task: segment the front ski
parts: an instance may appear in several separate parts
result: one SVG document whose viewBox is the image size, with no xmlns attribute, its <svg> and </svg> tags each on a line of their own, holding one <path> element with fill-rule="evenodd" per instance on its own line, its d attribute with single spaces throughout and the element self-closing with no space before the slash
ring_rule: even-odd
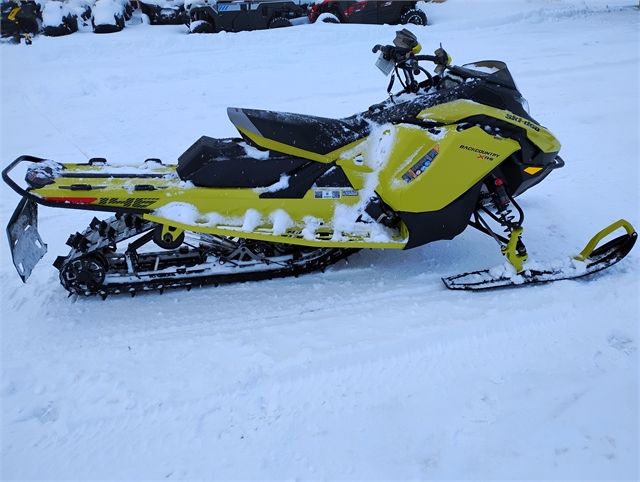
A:
<svg viewBox="0 0 640 482">
<path fill-rule="evenodd" d="M 539 267 L 532 263 L 528 263 L 521 272 L 517 272 L 509 262 L 501 266 L 485 270 L 466 273 L 442 279 L 446 287 L 453 290 L 466 290 L 477 291 L 519 286 L 548 283 L 556 281 L 582 278 L 612 266 L 625 257 L 632 249 L 637 239 L 637 234 L 631 224 L 624 220 L 619 220 L 601 231 L 593 237 L 579 255 L 551 267 Z M 624 228 L 626 233 L 596 248 L 601 241 L 619 228 Z"/>
</svg>

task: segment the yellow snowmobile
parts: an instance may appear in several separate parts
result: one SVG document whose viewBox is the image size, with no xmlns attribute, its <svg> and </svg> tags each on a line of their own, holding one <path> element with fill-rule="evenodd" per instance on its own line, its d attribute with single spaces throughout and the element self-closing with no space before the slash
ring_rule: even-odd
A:
<svg viewBox="0 0 640 482">
<path fill-rule="evenodd" d="M 47 250 L 37 231 L 37 206 L 113 212 L 113 218 L 92 221 L 87 229 L 69 237 L 70 254 L 55 261 L 62 285 L 71 293 L 106 295 L 280 277 L 321 270 L 362 248 L 409 249 L 437 240 L 452 239 L 470 225 L 495 239 L 506 258 L 505 268 L 468 273 L 444 279 L 447 288 L 475 290 L 582 277 L 610 266 L 626 256 L 638 236 L 628 221 L 620 220 L 596 235 L 580 254 L 561 267 L 540 268 L 526 262 L 527 254 L 521 238 L 524 213 L 514 199 L 565 164 L 558 155 L 560 144 L 550 131 L 533 119 L 504 62 L 484 61 L 462 66 L 451 65 L 449 56 L 441 47 L 432 55 L 419 55 L 420 46 L 411 32 L 401 30 L 392 45 L 373 47 L 379 55 L 377 66 L 390 77 L 389 99 L 344 120 L 242 108 L 228 108 L 228 116 L 242 137 L 223 139 L 202 137 L 180 156 L 177 165 L 166 165 L 154 158 L 132 167 L 115 166 L 95 157 L 85 164 L 65 164 L 23 155 L 3 170 L 3 178 L 22 198 L 7 228 L 13 261 L 24 282 Z M 27 162 L 25 189 L 9 177 L 12 169 Z M 627 232 L 597 248 L 602 239 L 621 227 Z M 404 86 L 399 93 L 391 95 L 395 78 Z M 436 65 L 433 75 L 422 66 L 426 61 Z"/>
</svg>

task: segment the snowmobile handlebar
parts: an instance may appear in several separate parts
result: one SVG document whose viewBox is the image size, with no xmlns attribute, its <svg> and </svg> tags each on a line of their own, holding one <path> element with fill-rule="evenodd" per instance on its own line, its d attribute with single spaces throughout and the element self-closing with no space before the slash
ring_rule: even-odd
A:
<svg viewBox="0 0 640 482">
<path fill-rule="evenodd" d="M 403 87 L 402 92 L 411 92 L 416 93 L 423 87 L 427 88 L 434 85 L 433 76 L 424 68 L 418 64 L 422 61 L 432 62 L 436 65 L 435 70 L 435 74 L 442 74 L 451 62 L 451 59 L 445 50 L 440 46 L 434 53 L 434 55 L 418 55 L 420 48 L 416 41 L 414 48 L 391 45 L 375 45 L 372 50 L 373 53 L 381 52 L 383 60 L 392 64 L 396 74 L 391 77 L 387 90 L 390 96 L 396 76 L 398 77 Z M 422 73 L 426 75 L 428 81 L 420 83 L 415 78 Z M 403 79 L 399 76 L 401 72 Z"/>
<path fill-rule="evenodd" d="M 405 63 L 409 60 L 434 62 L 438 66 L 446 66 L 450 64 L 450 59 L 446 51 L 440 47 L 440 48 L 435 51 L 435 55 L 414 55 L 412 49 L 390 45 L 382 45 L 378 44 L 373 47 L 372 52 L 375 53 L 382 52 L 384 59 L 399 64 Z"/>
</svg>

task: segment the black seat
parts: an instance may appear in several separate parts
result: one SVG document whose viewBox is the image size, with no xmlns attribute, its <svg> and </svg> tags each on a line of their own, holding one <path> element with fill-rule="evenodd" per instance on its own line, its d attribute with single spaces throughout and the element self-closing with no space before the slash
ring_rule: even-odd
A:
<svg viewBox="0 0 640 482">
<path fill-rule="evenodd" d="M 241 139 L 232 138 L 224 139 L 218 139 L 202 136 L 179 157 L 176 171 L 182 180 L 191 181 L 194 185 L 204 187 L 229 188 L 245 188 L 268 187 L 279 181 L 282 175 L 295 170 L 312 161 L 284 155 L 267 151 L 261 151 L 249 146 Z"/>
<path fill-rule="evenodd" d="M 327 154 L 366 135 L 366 124 L 334 119 L 290 113 L 249 109 L 229 108 L 228 113 L 229 118 L 236 127 L 274 141 L 318 154 Z"/>
</svg>

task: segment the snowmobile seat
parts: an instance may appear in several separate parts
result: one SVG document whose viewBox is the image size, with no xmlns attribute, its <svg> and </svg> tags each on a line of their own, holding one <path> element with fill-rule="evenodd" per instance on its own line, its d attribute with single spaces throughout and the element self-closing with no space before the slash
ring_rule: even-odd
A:
<svg viewBox="0 0 640 482">
<path fill-rule="evenodd" d="M 202 136 L 179 157 L 176 171 L 182 180 L 192 182 L 195 186 L 218 188 L 247 188 L 268 187 L 278 182 L 283 175 L 299 168 L 311 161 L 268 151 L 261 151 L 245 143 L 243 139 L 235 138 L 218 139 Z"/>
<path fill-rule="evenodd" d="M 228 108 L 228 115 L 232 123 L 238 128 L 271 140 L 318 154 L 326 154 L 333 151 L 366 135 L 366 124 L 335 119 L 289 113 L 260 110 L 235 108 Z"/>
</svg>

